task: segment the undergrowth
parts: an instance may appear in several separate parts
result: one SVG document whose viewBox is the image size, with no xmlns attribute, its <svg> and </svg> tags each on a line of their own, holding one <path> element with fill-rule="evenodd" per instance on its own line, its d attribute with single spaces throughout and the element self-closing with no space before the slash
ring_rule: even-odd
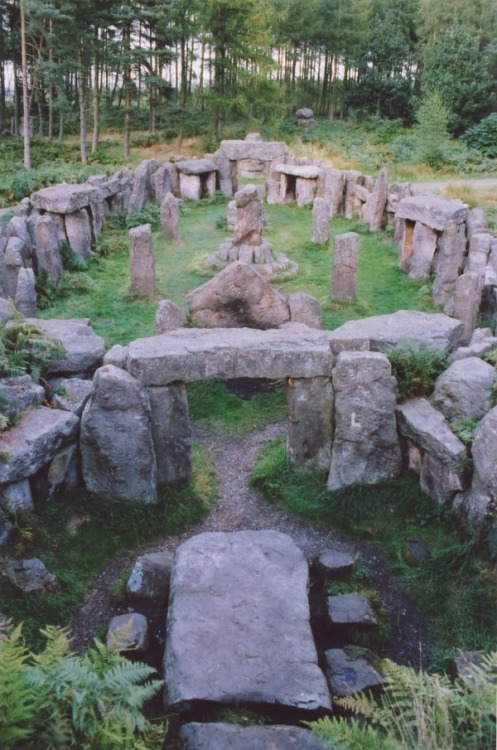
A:
<svg viewBox="0 0 497 750">
<path fill-rule="evenodd" d="M 448 366 L 449 362 L 448 355 L 442 350 L 420 342 L 408 341 L 402 341 L 395 347 L 388 351 L 387 355 L 392 367 L 392 372 L 397 382 L 397 396 L 400 401 L 418 397 L 428 397 L 432 392 L 436 379 Z"/>
</svg>

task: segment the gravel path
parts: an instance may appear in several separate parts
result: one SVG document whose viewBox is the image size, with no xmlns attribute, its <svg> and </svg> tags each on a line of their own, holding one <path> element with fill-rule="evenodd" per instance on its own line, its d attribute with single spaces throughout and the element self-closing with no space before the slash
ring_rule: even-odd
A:
<svg viewBox="0 0 497 750">
<path fill-rule="evenodd" d="M 398 662 L 418 667 L 426 666 L 428 660 L 427 629 L 413 602 L 389 573 L 388 564 L 378 548 L 371 544 L 353 544 L 337 531 L 299 519 L 282 509 L 271 505 L 248 486 L 247 479 L 264 445 L 286 432 L 286 422 L 272 424 L 241 439 L 226 440 L 206 432 L 197 432 L 195 439 L 203 443 L 217 470 L 219 498 L 209 516 L 183 533 L 167 539 L 161 544 L 151 547 L 149 551 L 164 549 L 174 550 L 184 541 L 194 535 L 207 531 L 221 531 L 275 529 L 291 536 L 309 561 L 326 549 L 332 548 L 353 554 L 361 565 L 372 572 L 371 587 L 380 593 L 390 620 L 391 636 L 389 646 L 382 655 L 390 657 Z M 101 631 L 113 616 L 127 610 L 121 606 L 116 606 L 111 593 L 113 585 L 125 569 L 130 567 L 137 556 L 136 552 L 116 560 L 100 574 L 72 626 L 73 646 L 78 651 L 88 647 L 95 631 Z"/>
</svg>

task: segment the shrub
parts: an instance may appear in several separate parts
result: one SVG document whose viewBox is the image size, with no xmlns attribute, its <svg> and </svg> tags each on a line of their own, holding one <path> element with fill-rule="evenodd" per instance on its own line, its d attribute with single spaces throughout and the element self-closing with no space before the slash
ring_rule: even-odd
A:
<svg viewBox="0 0 497 750">
<path fill-rule="evenodd" d="M 35 326 L 24 322 L 18 322 L 8 327 L 0 328 L 0 376 L 11 376 L 22 375 L 26 373 L 30 374 L 37 380 L 53 358 L 62 354 L 64 350 L 61 343 L 48 338 L 45 333 Z"/>
<path fill-rule="evenodd" d="M 471 148 L 477 149 L 488 157 L 497 158 L 497 113 L 493 112 L 477 124 L 468 129 L 462 136 L 462 140 Z"/>
<path fill-rule="evenodd" d="M 441 350 L 422 343 L 403 341 L 387 353 L 392 367 L 392 372 L 397 381 L 397 391 L 399 400 L 402 401 L 411 398 L 426 396 L 430 395 L 436 379 L 448 366 L 448 356 Z"/>
<path fill-rule="evenodd" d="M 144 224 L 150 224 L 153 232 L 160 230 L 160 206 L 155 204 L 149 204 L 144 207 L 142 211 L 138 213 L 133 213 L 127 218 L 126 225 L 127 229 L 135 228 Z"/>
<path fill-rule="evenodd" d="M 467 418 L 451 424 L 451 429 L 462 442 L 467 446 L 472 444 L 475 432 L 480 422 L 481 421 Z"/>
</svg>

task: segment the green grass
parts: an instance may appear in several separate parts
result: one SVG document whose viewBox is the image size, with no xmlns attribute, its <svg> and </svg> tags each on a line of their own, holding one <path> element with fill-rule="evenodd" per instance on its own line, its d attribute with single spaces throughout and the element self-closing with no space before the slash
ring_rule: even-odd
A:
<svg viewBox="0 0 497 750">
<path fill-rule="evenodd" d="M 56 575 L 60 583 L 57 591 L 51 594 L 20 596 L 18 590 L 0 577 L 0 610 L 16 622 L 24 621 L 23 633 L 28 642 L 35 647 L 40 645 L 39 629 L 47 624 L 66 625 L 80 605 L 96 574 L 115 558 L 184 530 L 207 515 L 217 496 L 214 470 L 200 446 L 194 446 L 194 467 L 192 480 L 189 484 L 169 485 L 161 489 L 159 503 L 152 505 L 127 504 L 122 502 L 104 503 L 90 500 L 82 495 L 49 504 L 39 514 L 26 516 L 18 519 L 17 533 L 11 547 L 4 550 L 6 556 L 13 552 L 22 557 L 40 557 L 50 572 Z M 73 523 L 83 518 L 83 523 Z M 71 533 L 71 527 L 76 529 L 76 533 Z"/>
<path fill-rule="evenodd" d="M 394 571 L 418 602 L 424 614 L 432 621 L 434 642 L 433 661 L 438 666 L 444 666 L 457 649 L 491 649 L 497 640 L 497 578 L 492 567 L 479 557 L 473 540 L 460 542 L 449 509 L 430 498 L 420 490 L 417 478 L 408 476 L 381 486 L 355 486 L 332 492 L 324 489 L 320 475 L 300 472 L 289 465 L 284 439 L 279 439 L 265 447 L 251 476 L 251 485 L 271 501 L 314 522 L 341 529 L 352 539 L 378 542 L 390 559 Z M 413 568 L 407 564 L 404 554 L 405 543 L 411 537 L 425 543 L 432 555 L 428 561 Z"/>
</svg>

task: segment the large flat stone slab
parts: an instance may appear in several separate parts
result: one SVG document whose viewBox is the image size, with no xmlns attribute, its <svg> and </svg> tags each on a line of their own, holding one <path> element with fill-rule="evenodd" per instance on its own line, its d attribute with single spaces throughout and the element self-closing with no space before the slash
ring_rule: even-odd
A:
<svg viewBox="0 0 497 750">
<path fill-rule="evenodd" d="M 353 342 L 357 341 L 357 348 L 364 348 L 364 342 L 369 342 L 369 348 L 373 351 L 388 351 L 402 341 L 413 341 L 422 343 L 447 351 L 452 351 L 456 348 L 464 330 L 464 326 L 461 322 L 441 313 L 428 313 L 401 310 L 391 314 L 380 315 L 348 322 L 333 331 L 329 335 L 330 345 L 333 351 L 340 350 L 344 342 L 348 342 L 347 348 L 352 349 Z"/>
<path fill-rule="evenodd" d="M 465 446 L 451 430 L 443 414 L 432 406 L 425 398 L 417 398 L 401 403 L 396 409 L 399 431 L 405 437 L 410 439 L 435 458 L 454 469 L 461 469 L 466 453 Z"/>
<path fill-rule="evenodd" d="M 308 595 L 308 565 L 302 553 L 288 535 L 268 530 L 224 533 L 205 533 L 192 538 L 178 548 L 172 570 L 164 666 L 167 705 L 174 710 L 182 711 L 205 702 L 227 704 L 269 704 L 305 711 L 330 708 L 330 700 L 325 678 L 317 664 L 317 654 L 310 627 Z"/>
<path fill-rule="evenodd" d="M 286 151 L 286 144 L 282 142 L 272 142 L 241 140 L 223 140 L 218 151 L 215 155 L 235 161 L 246 159 L 258 159 L 262 161 L 268 161 L 278 158 L 283 158 Z"/>
<path fill-rule="evenodd" d="M 61 356 L 53 359 L 47 369 L 47 374 L 66 373 L 84 373 L 95 369 L 101 364 L 106 348 L 104 339 L 96 334 L 91 327 L 89 319 L 46 319 L 35 318 L 27 319 L 26 323 L 31 324 L 42 330 L 52 339 L 58 340 L 62 343 L 65 353 Z"/>
<path fill-rule="evenodd" d="M 270 726 L 253 726 L 245 727 L 227 723 L 215 722 L 205 724 L 193 722 L 184 725 L 180 732 L 183 750 L 324 750 L 325 746 L 318 737 L 309 730 L 297 727 L 276 725 Z"/>
<path fill-rule="evenodd" d="M 321 170 L 318 166 L 312 165 L 301 165 L 279 164 L 275 166 L 275 170 L 286 175 L 298 177 L 305 179 L 316 179 L 321 175 Z"/>
<path fill-rule="evenodd" d="M 73 213 L 94 203 L 102 202 L 103 198 L 103 194 L 101 190 L 98 186 L 87 184 L 72 184 L 62 183 L 57 185 L 41 189 L 30 196 L 34 207 L 40 209 L 53 213 L 64 214 Z"/>
<path fill-rule="evenodd" d="M 206 329 L 185 329 L 131 342 L 127 350 L 127 370 L 146 385 L 164 385 L 176 381 L 191 382 L 208 378 L 228 379 L 241 377 L 268 378 L 308 378 L 331 375 L 333 360 L 326 333 L 311 329 L 302 330 L 301 326 L 294 329 L 290 327 L 281 330 L 229 329 L 220 328 Z"/>
<path fill-rule="evenodd" d="M 452 200 L 432 195 L 416 195 L 411 197 L 407 197 L 400 200 L 397 206 L 396 219 L 406 219 L 415 222 L 419 222 L 435 230 L 444 231 L 449 221 L 453 221 L 457 224 L 464 222 L 468 215 L 468 206 L 459 200 Z"/>
<path fill-rule="evenodd" d="M 188 175 L 198 175 L 218 171 L 218 167 L 213 161 L 206 159 L 196 159 L 192 160 L 177 161 L 176 165 L 177 169 L 182 173 Z"/>
</svg>

